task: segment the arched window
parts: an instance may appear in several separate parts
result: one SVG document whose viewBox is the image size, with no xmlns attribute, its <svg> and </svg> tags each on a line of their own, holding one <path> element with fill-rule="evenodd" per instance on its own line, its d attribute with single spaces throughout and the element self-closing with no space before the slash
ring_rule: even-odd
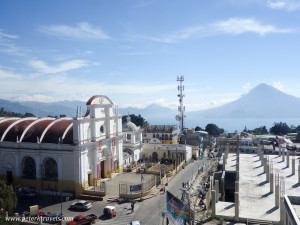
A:
<svg viewBox="0 0 300 225">
<path fill-rule="evenodd" d="M 158 160 L 158 153 L 157 152 L 153 152 L 152 155 L 152 159 Z"/>
<path fill-rule="evenodd" d="M 173 135 L 171 134 L 170 133 L 169 140 L 172 140 Z"/>
<path fill-rule="evenodd" d="M 168 140 L 169 139 L 168 134 L 165 134 L 165 140 Z"/>
<path fill-rule="evenodd" d="M 155 138 L 155 134 L 153 134 L 153 138 Z"/>
<path fill-rule="evenodd" d="M 159 134 L 156 134 L 156 138 L 159 139 Z"/>
<path fill-rule="evenodd" d="M 32 157 L 26 156 L 25 156 L 22 161 L 22 174 L 23 178 L 28 179 L 36 179 L 36 165 L 35 161 Z"/>
<path fill-rule="evenodd" d="M 164 158 L 166 158 L 166 152 L 164 152 L 163 155 Z"/>
<path fill-rule="evenodd" d="M 43 163 L 43 178 L 44 180 L 57 181 L 58 179 L 58 170 L 56 161 L 52 158 L 46 158 Z"/>
<path fill-rule="evenodd" d="M 165 136 L 166 135 L 162 134 L 162 140 L 165 140 Z"/>
</svg>

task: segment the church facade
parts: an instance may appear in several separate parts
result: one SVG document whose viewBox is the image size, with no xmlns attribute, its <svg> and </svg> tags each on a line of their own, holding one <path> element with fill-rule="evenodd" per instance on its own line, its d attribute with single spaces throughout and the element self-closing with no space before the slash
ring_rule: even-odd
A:
<svg viewBox="0 0 300 225">
<path fill-rule="evenodd" d="M 122 116 L 118 113 L 118 109 L 108 97 L 103 95 L 98 95 L 90 98 L 86 104 L 87 108 L 86 114 L 82 116 L 81 110 L 77 110 L 77 114 L 76 118 L 71 118 L 65 117 L 57 119 L 48 117 L 42 118 L 29 117 L 27 118 L 0 118 L 0 177 L 8 182 L 18 185 L 26 186 L 44 190 L 52 190 L 70 192 L 79 194 L 91 186 L 98 186 L 103 178 L 109 178 L 113 177 L 115 173 L 123 171 L 123 165 Z"/>
</svg>

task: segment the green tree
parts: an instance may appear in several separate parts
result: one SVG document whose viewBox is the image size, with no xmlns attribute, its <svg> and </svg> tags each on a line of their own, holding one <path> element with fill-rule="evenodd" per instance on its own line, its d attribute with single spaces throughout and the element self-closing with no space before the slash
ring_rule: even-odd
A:
<svg viewBox="0 0 300 225">
<path fill-rule="evenodd" d="M 24 114 L 12 112 L 9 112 L 3 109 L 5 108 L 1 107 L 0 110 L 0 116 L 3 117 L 23 117 L 21 118 L 26 117 L 35 117 L 35 115 L 31 113 L 28 113 L 28 112 Z"/>
<path fill-rule="evenodd" d="M 19 224 L 18 222 L 6 221 L 5 219 L 6 213 L 4 212 L 8 211 L 9 215 L 12 215 L 13 211 L 15 208 L 17 204 L 17 198 L 16 194 L 12 185 L 7 185 L 4 180 L 0 180 L 0 224 L 7 225 L 15 224 Z"/>
<path fill-rule="evenodd" d="M 195 127 L 195 131 L 202 131 L 203 129 L 201 127 L 197 126 Z"/>
<path fill-rule="evenodd" d="M 225 131 L 223 130 L 225 129 L 219 128 L 217 125 L 210 123 L 206 125 L 205 130 L 207 132 L 209 133 L 207 134 L 214 136 L 218 136 Z"/>
<path fill-rule="evenodd" d="M 270 133 L 277 135 L 284 135 L 290 132 L 291 132 L 291 128 L 285 123 L 279 122 L 281 123 L 274 123 L 273 127 L 270 128 Z"/>
<path fill-rule="evenodd" d="M 262 126 L 258 128 L 256 128 L 250 132 L 256 135 L 259 135 L 268 134 L 268 130 L 267 130 L 266 126 Z"/>
<path fill-rule="evenodd" d="M 131 122 L 132 122 L 137 126 L 139 126 L 143 128 L 149 125 L 149 124 L 140 114 L 137 116 L 134 114 L 130 114 Z M 127 119 L 128 115 L 124 115 L 123 117 L 122 115 L 122 123 L 126 123 L 127 121 Z"/>
</svg>

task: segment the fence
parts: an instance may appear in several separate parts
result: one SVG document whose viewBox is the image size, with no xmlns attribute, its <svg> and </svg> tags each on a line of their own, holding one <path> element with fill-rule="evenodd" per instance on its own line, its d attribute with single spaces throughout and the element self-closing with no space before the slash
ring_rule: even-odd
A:
<svg viewBox="0 0 300 225">
<path fill-rule="evenodd" d="M 132 198 L 136 198 L 142 196 L 144 196 L 150 193 L 155 186 L 156 188 L 156 176 L 153 176 L 147 180 L 144 180 L 141 186 L 141 183 L 125 183 L 123 182 L 119 184 L 119 196 L 121 197 Z"/>
</svg>

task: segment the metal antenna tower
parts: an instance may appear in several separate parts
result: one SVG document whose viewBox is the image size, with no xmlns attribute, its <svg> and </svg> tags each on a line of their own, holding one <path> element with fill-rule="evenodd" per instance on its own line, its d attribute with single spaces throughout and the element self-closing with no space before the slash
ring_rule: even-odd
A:
<svg viewBox="0 0 300 225">
<path fill-rule="evenodd" d="M 186 96 L 183 94 L 184 90 L 184 85 L 182 83 L 184 80 L 184 76 L 177 76 L 177 81 L 181 82 L 180 83 L 178 86 L 178 90 L 179 94 L 178 93 L 179 100 L 179 104 L 178 109 L 179 113 L 176 117 L 176 120 L 179 121 L 179 128 L 181 131 L 181 133 L 183 133 L 184 127 L 184 119 L 186 116 L 184 114 L 185 110 L 185 106 L 183 104 L 183 98 Z"/>
</svg>

